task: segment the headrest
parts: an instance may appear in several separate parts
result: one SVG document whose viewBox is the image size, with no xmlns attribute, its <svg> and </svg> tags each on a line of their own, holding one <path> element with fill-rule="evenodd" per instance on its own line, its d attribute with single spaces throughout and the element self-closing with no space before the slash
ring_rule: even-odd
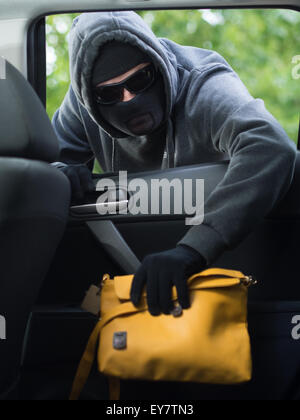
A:
<svg viewBox="0 0 300 420">
<path fill-rule="evenodd" d="M 0 57 L 0 157 L 18 157 L 49 162 L 57 161 L 59 152 L 58 145 L 58 141 L 46 112 L 39 98 L 31 86 L 19 71 L 3 58 Z"/>
</svg>

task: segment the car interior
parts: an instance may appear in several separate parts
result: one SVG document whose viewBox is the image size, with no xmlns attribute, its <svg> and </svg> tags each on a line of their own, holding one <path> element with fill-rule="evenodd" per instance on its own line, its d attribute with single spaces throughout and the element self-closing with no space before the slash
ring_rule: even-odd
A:
<svg viewBox="0 0 300 420">
<path fill-rule="evenodd" d="M 173 248 L 189 228 L 185 223 L 186 215 L 150 215 L 112 214 L 101 216 L 97 211 L 96 203 L 99 196 L 97 191 L 86 196 L 83 202 L 71 205 L 69 182 L 63 174 L 48 164 L 57 160 L 58 143 L 45 109 L 46 99 L 45 18 L 47 14 L 101 10 L 145 8 L 145 2 L 108 2 L 90 1 L 87 6 L 75 7 L 56 1 L 24 2 L 18 13 L 1 1 L 0 26 L 0 38 L 10 19 L 12 27 L 18 23 L 22 26 L 14 29 L 15 37 L 26 35 L 26 67 L 22 60 L 21 48 L 13 53 L 5 51 L 4 41 L 0 42 L 0 54 L 5 57 L 5 83 L 0 79 L 0 253 L 2 272 L 0 278 L 0 314 L 10 321 L 8 328 L 9 339 L 0 347 L 0 400 L 18 399 L 25 400 L 67 400 L 80 359 L 98 318 L 80 307 L 90 285 L 99 285 L 104 274 L 109 273 L 111 277 L 134 273 L 146 255 Z M 121 400 L 298 400 L 300 396 L 300 340 L 292 339 L 293 317 L 300 314 L 299 248 L 300 226 L 300 155 L 299 151 L 292 185 L 288 193 L 255 230 L 238 246 L 222 255 L 212 266 L 238 270 L 255 277 L 259 283 L 249 291 L 249 325 L 252 347 L 254 372 L 252 382 L 237 386 L 223 386 L 188 383 L 175 383 L 140 381 L 121 381 Z M 228 160 L 165 170 L 129 174 L 129 179 L 142 178 L 149 186 L 152 179 L 204 179 L 206 199 L 226 174 Z M 98 373 L 96 364 L 81 397 L 82 400 L 105 400 L 109 398 L 107 378 Z M 146 2 L 148 8 L 190 7 L 187 1 L 150 1 Z M 198 0 L 197 7 L 240 7 L 244 7 L 244 1 L 206 2 Z M 246 1 L 250 7 L 279 7 L 279 1 Z M 95 187 L 100 179 L 109 175 L 118 184 L 118 174 L 94 174 Z M 300 0 L 290 0 L 288 7 L 300 12 Z M 129 200 L 118 185 L 118 201 Z"/>
</svg>

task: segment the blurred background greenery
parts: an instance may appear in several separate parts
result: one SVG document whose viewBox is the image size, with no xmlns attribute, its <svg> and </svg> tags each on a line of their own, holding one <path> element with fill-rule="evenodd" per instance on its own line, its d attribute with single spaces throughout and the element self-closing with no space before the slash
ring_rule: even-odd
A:
<svg viewBox="0 0 300 420">
<path fill-rule="evenodd" d="M 215 50 L 223 56 L 239 75 L 253 96 L 264 100 L 267 108 L 283 126 L 292 140 L 297 142 L 299 123 L 300 95 L 300 79 L 292 78 L 292 71 L 295 66 L 292 62 L 293 57 L 300 55 L 300 13 L 288 10 L 224 10 L 148 11 L 140 13 L 158 37 L 166 37 L 180 44 Z M 69 86 L 68 35 L 73 19 L 78 15 L 72 14 L 51 16 L 47 18 L 47 111 L 50 118 L 59 107 Z"/>
</svg>

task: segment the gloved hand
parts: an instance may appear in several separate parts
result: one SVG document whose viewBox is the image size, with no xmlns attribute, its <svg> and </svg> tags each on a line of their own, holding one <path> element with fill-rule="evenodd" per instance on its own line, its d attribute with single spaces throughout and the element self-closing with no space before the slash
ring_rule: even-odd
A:
<svg viewBox="0 0 300 420">
<path fill-rule="evenodd" d="M 87 166 L 83 164 L 73 165 L 66 165 L 62 164 L 61 166 L 56 166 L 59 170 L 63 172 L 68 178 L 71 184 L 72 193 L 72 197 L 75 201 L 82 200 L 85 194 L 95 191 L 95 187 L 94 185 L 91 171 L 87 167 Z"/>
<path fill-rule="evenodd" d="M 145 258 L 141 266 L 134 277 L 130 294 L 131 300 L 134 305 L 138 306 L 145 284 L 146 286 L 147 300 L 149 311 L 154 317 L 161 313 L 168 314 L 174 309 L 174 305 L 172 301 L 172 287 L 175 285 L 177 289 L 179 302 L 183 309 L 188 309 L 190 305 L 189 289 L 187 283 L 188 278 L 192 275 L 202 271 L 207 268 L 207 264 L 204 258 L 197 251 L 190 247 L 180 244 L 177 248 L 164 252 L 150 255 Z"/>
</svg>

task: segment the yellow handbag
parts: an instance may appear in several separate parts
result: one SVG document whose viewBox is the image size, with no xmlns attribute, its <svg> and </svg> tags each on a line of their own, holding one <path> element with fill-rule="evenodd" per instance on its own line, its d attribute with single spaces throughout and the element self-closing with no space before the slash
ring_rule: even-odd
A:
<svg viewBox="0 0 300 420">
<path fill-rule="evenodd" d="M 103 277 L 101 296 L 101 318 L 92 334 L 76 374 L 70 399 L 74 400 L 78 399 L 91 370 L 98 342 L 98 370 L 109 378 L 110 396 L 111 400 L 120 399 L 120 380 L 139 380 L 193 382 L 215 384 L 236 384 L 250 381 L 252 376 L 252 364 L 250 339 L 248 331 L 247 314 L 248 287 L 257 282 L 250 276 L 244 276 L 242 272 L 225 269 L 211 268 L 188 278 L 191 303 L 191 308 L 183 311 L 178 303 L 176 287 L 173 288 L 173 298 L 175 309 L 171 315 L 152 316 L 148 310 L 145 290 L 138 309 L 130 302 L 130 293 L 133 276 L 126 276 L 111 278 L 107 275 Z"/>
</svg>

